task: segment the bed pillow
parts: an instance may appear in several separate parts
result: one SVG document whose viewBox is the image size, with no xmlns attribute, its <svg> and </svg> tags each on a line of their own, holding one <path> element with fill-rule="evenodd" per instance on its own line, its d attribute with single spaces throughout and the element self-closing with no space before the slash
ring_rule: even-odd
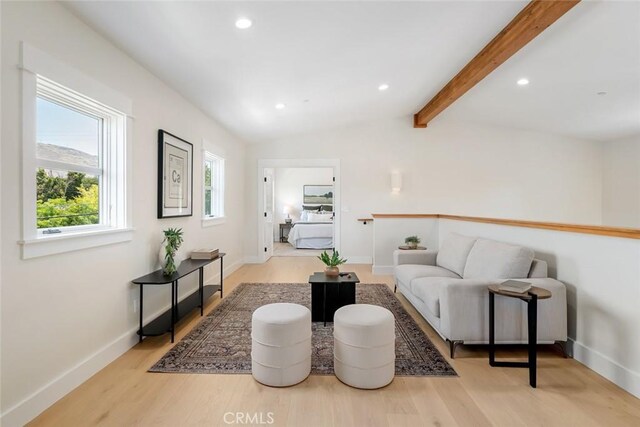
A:
<svg viewBox="0 0 640 427">
<path fill-rule="evenodd" d="M 302 209 L 306 211 L 319 212 L 321 207 L 320 205 L 314 205 L 316 206 L 310 205 L 302 205 Z"/>
<path fill-rule="evenodd" d="M 334 215 L 330 214 L 323 214 L 309 213 L 308 216 L 308 222 L 328 222 L 332 221 Z"/>
<path fill-rule="evenodd" d="M 320 209 L 322 213 L 323 212 L 333 212 L 333 206 L 331 205 L 321 205 Z"/>
<path fill-rule="evenodd" d="M 308 217 L 309 215 L 310 214 L 317 214 L 321 213 L 317 210 L 304 210 L 301 212 L 300 221 L 305 222 L 309 221 Z"/>
</svg>

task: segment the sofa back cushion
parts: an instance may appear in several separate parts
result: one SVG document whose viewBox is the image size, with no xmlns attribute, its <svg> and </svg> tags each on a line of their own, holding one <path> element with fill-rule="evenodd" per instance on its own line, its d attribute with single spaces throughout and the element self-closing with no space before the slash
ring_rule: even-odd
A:
<svg viewBox="0 0 640 427">
<path fill-rule="evenodd" d="M 455 233 L 450 233 L 443 242 L 441 247 L 439 250 L 436 261 L 437 266 L 442 267 L 454 272 L 462 277 L 468 256 L 476 240 L 476 238 L 465 236 Z"/>
<path fill-rule="evenodd" d="M 485 239 L 478 239 L 469 253 L 463 274 L 463 279 L 510 279 L 525 278 L 528 276 L 534 256 L 534 251 L 528 248 Z"/>
</svg>

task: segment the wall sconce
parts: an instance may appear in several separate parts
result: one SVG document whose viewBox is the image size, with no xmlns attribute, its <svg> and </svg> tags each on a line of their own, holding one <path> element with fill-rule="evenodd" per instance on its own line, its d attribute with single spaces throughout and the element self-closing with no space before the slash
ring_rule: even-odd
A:
<svg viewBox="0 0 640 427">
<path fill-rule="evenodd" d="M 391 174 L 391 189 L 393 194 L 397 194 L 401 191 L 402 185 L 402 174 L 398 171 L 392 171 Z"/>
</svg>

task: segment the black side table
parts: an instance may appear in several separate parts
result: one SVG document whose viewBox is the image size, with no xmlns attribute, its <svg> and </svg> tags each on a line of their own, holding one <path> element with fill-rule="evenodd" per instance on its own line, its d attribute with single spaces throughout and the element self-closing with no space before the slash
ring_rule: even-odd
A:
<svg viewBox="0 0 640 427">
<path fill-rule="evenodd" d="M 355 304 L 356 300 L 356 284 L 360 282 L 356 274 L 351 272 L 340 273 L 338 277 L 327 276 L 322 272 L 317 272 L 309 277 L 309 282 L 311 286 L 312 321 L 316 322 L 320 321 L 324 322 L 325 327 L 327 322 L 332 322 L 335 311 L 340 308 L 346 305 Z"/>
<path fill-rule="evenodd" d="M 293 225 L 292 223 L 279 223 L 279 228 L 280 242 L 285 243 L 288 241 L 288 235 Z"/>
<path fill-rule="evenodd" d="M 529 378 L 531 387 L 536 388 L 537 372 L 537 301 L 541 299 L 546 299 L 552 296 L 551 292 L 545 289 L 533 286 L 528 292 L 523 294 L 500 290 L 497 285 L 491 285 L 488 287 L 489 293 L 489 364 L 493 367 L 508 367 L 529 368 Z M 495 294 L 506 297 L 517 298 L 527 303 L 528 319 L 528 362 L 508 362 L 495 360 Z"/>
</svg>

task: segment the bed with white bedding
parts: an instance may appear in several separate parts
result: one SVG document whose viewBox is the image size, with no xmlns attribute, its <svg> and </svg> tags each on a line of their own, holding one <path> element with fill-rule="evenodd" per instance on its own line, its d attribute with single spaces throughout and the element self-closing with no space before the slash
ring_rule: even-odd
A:
<svg viewBox="0 0 640 427">
<path fill-rule="evenodd" d="M 308 221 L 297 221 L 289 232 L 288 242 L 298 249 L 331 249 L 334 247 L 333 240 L 333 227 L 332 214 L 318 215 L 314 215 L 310 214 L 306 219 Z"/>
</svg>

